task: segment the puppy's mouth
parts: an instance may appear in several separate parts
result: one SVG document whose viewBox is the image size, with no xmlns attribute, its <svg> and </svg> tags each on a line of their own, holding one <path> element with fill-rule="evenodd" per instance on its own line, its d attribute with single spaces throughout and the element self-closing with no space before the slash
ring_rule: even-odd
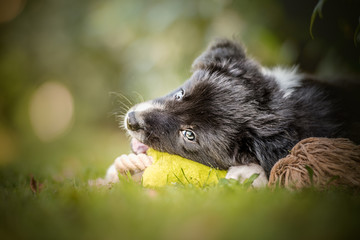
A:
<svg viewBox="0 0 360 240">
<path fill-rule="evenodd" d="M 146 150 L 147 151 L 149 147 L 141 142 L 135 138 L 132 138 L 131 143 L 131 147 L 132 151 L 136 154 L 146 154 Z"/>
<path fill-rule="evenodd" d="M 124 119 L 124 126 L 127 131 L 132 138 L 131 145 L 132 151 L 136 154 L 146 153 L 146 151 L 150 147 L 143 143 L 149 143 L 149 136 L 154 132 L 150 129 L 152 125 L 148 126 L 145 121 L 145 116 L 150 113 L 161 110 L 162 107 L 158 104 L 154 104 L 151 100 L 150 102 L 146 102 L 136 105 L 127 112 Z"/>
</svg>

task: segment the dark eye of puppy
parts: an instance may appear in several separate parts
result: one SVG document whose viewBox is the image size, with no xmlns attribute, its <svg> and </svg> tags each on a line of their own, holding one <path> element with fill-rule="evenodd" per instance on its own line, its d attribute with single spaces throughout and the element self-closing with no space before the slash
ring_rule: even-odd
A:
<svg viewBox="0 0 360 240">
<path fill-rule="evenodd" d="M 183 89 L 179 90 L 178 92 L 176 92 L 174 96 L 175 100 L 181 100 L 184 95 L 184 90 Z"/>
<path fill-rule="evenodd" d="M 190 141 L 194 141 L 195 139 L 195 133 L 192 131 L 188 129 L 187 130 L 183 130 L 182 133 L 185 138 Z"/>
</svg>

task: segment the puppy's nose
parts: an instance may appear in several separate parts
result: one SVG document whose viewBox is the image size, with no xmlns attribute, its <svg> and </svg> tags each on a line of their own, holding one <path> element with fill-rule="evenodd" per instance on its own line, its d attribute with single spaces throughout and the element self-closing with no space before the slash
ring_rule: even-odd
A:
<svg viewBox="0 0 360 240">
<path fill-rule="evenodd" d="M 127 118 L 126 125 L 127 123 L 127 128 L 132 131 L 136 131 L 140 129 L 141 128 L 139 123 L 136 118 L 135 113 L 136 112 L 132 111 L 128 113 Z"/>
</svg>

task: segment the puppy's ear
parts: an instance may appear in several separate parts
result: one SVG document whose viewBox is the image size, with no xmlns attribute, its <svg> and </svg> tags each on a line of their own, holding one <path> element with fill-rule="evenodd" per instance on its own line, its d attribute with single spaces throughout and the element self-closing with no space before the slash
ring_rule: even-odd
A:
<svg viewBox="0 0 360 240">
<path fill-rule="evenodd" d="M 232 63 L 241 61 L 246 59 L 245 51 L 240 45 L 232 41 L 224 39 L 216 41 L 209 46 L 207 50 L 196 59 L 192 65 L 192 72 L 198 69 L 202 69 L 212 65 L 218 65 L 225 66 Z"/>
</svg>

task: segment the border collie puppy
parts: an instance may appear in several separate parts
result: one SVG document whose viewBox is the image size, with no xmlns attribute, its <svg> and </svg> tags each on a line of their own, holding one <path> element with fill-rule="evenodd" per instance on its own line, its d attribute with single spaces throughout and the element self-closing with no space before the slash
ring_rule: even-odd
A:
<svg viewBox="0 0 360 240">
<path fill-rule="evenodd" d="M 261 174 L 254 184 L 260 185 L 265 183 L 272 167 L 278 160 L 286 156 L 296 143 L 307 137 L 348 137 L 355 141 L 359 140 L 359 118 L 352 109 L 360 109 L 347 92 L 316 81 L 309 76 L 297 73 L 297 68 L 287 69 L 280 68 L 268 69 L 260 66 L 257 62 L 248 58 L 240 45 L 228 40 L 218 40 L 193 62 L 192 69 L 193 74 L 182 86 L 165 96 L 139 104 L 130 109 L 125 117 L 124 124 L 130 136 L 134 138 L 133 149 L 136 153 L 142 152 L 148 146 L 157 150 L 175 154 L 212 167 L 229 170 L 227 178 L 245 179 L 255 173 Z M 346 98 L 340 93 L 345 93 Z"/>
</svg>

